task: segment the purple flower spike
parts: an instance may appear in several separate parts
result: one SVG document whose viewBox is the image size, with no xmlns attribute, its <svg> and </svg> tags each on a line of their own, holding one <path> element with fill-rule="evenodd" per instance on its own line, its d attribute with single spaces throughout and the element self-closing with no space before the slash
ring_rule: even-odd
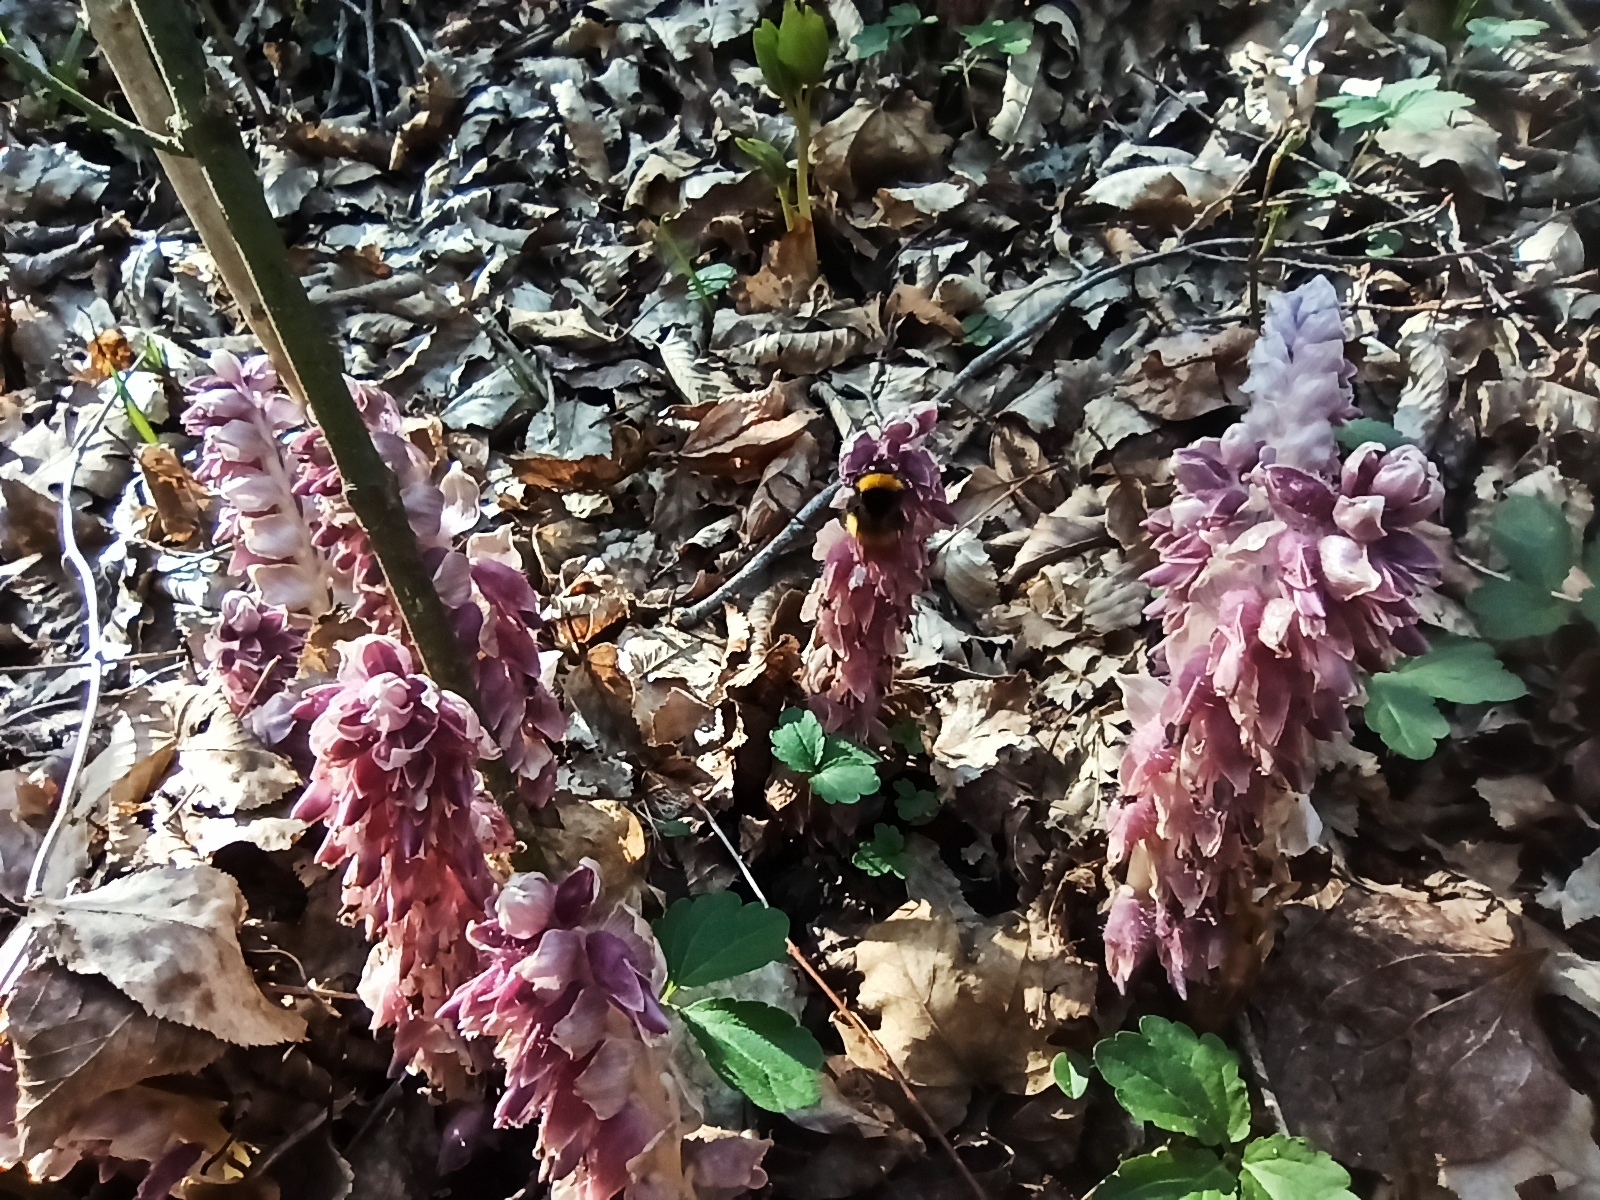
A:
<svg viewBox="0 0 1600 1200">
<path fill-rule="evenodd" d="M 1273 297 L 1251 361 L 1251 410 L 1220 439 L 1206 439 L 1175 454 L 1176 496 L 1147 522 L 1161 562 L 1144 578 L 1161 592 L 1148 611 L 1161 619 L 1165 637 L 1154 656 L 1166 675 L 1125 679 L 1124 690 L 1133 730 L 1121 767 L 1122 801 L 1109 818 L 1109 861 L 1123 873 L 1104 928 L 1108 967 L 1120 986 L 1153 954 L 1180 993 L 1222 963 L 1227 913 L 1257 880 L 1267 811 L 1310 786 L 1317 744 L 1348 734 L 1347 707 L 1360 697 L 1362 672 L 1387 670 L 1399 655 L 1422 651 L 1415 598 L 1439 578 L 1432 520 L 1444 494 L 1435 469 L 1415 447 L 1360 446 L 1341 466 L 1333 430 L 1353 414 L 1339 307 L 1331 284 L 1319 277 L 1288 296 Z"/>
<path fill-rule="evenodd" d="M 805 684 L 827 728 L 865 737 L 872 729 L 892 680 L 895 658 L 902 652 L 916 597 L 925 590 L 930 559 L 927 543 L 933 533 L 954 525 L 954 515 L 945 500 L 938 465 L 923 444 L 938 419 L 936 409 L 926 405 L 888 422 L 880 432 L 858 434 L 841 455 L 840 475 L 843 485 L 836 503 L 846 514 L 822 530 L 813 553 L 823 564 L 821 576 L 806 605 L 816 621 L 815 634 L 806 654 Z"/>
</svg>

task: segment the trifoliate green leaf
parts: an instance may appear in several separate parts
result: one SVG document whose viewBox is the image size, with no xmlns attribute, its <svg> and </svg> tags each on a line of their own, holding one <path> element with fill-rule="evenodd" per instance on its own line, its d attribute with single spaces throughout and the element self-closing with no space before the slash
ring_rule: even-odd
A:
<svg viewBox="0 0 1600 1200">
<path fill-rule="evenodd" d="M 823 1063 L 823 1050 L 812 1034 L 782 1010 L 758 1001 L 707 999 L 678 1010 L 715 1072 L 759 1107 L 780 1113 L 813 1106 L 821 1099 L 820 1069 Z"/>
<path fill-rule="evenodd" d="M 1081 1099 L 1089 1086 L 1091 1065 L 1083 1056 L 1071 1051 L 1065 1051 L 1057 1055 L 1052 1061 L 1052 1077 L 1059 1089 L 1070 1099 Z"/>
<path fill-rule="evenodd" d="M 1437 748 L 1438 741 L 1449 734 L 1449 723 L 1440 713 L 1434 700 L 1422 692 L 1395 681 L 1393 674 L 1379 674 L 1368 680 L 1368 697 L 1364 712 L 1365 722 L 1391 749 L 1405 757 L 1420 761 L 1430 758 Z"/>
<path fill-rule="evenodd" d="M 1506 49 L 1518 42 L 1535 38 L 1549 27 L 1545 22 L 1535 19 L 1507 19 L 1491 17 L 1482 17 L 1467 21 L 1465 28 L 1469 32 L 1465 42 L 1466 47 L 1479 47 L 1494 50 Z"/>
<path fill-rule="evenodd" d="M 1467 598 L 1467 607 L 1474 615 L 1479 631 L 1487 638 L 1504 641 L 1543 636 L 1553 633 L 1571 620 L 1577 609 L 1575 604 L 1552 595 L 1547 589 L 1516 580 L 1487 578 Z"/>
<path fill-rule="evenodd" d="M 1332 171 L 1323 170 L 1306 184 L 1305 191 L 1312 196 L 1320 199 L 1351 192 L 1351 184 L 1342 176 Z"/>
<path fill-rule="evenodd" d="M 1167 1131 L 1187 1134 L 1208 1145 L 1221 1146 L 1248 1136 L 1250 1117 L 1248 1098 L 1235 1055 L 1213 1034 L 1198 1036 L 1185 1025 L 1148 1015 L 1141 1020 L 1138 1032 L 1124 1031 L 1100 1042 L 1094 1052 L 1095 1064 L 1129 1114 Z"/>
<path fill-rule="evenodd" d="M 978 348 L 983 348 L 1004 337 L 1010 332 L 1010 324 L 1003 319 L 981 310 L 966 317 L 962 322 L 963 336 L 962 343 Z"/>
<path fill-rule="evenodd" d="M 1333 1158 L 1302 1139 L 1277 1135 L 1252 1141 L 1245 1149 L 1241 1168 L 1242 1200 L 1356 1200 L 1350 1189 L 1350 1175 Z"/>
<path fill-rule="evenodd" d="M 1124 1160 L 1113 1174 L 1101 1182 L 1091 1194 L 1093 1200 L 1193 1200 L 1212 1192 L 1225 1196 L 1237 1191 L 1237 1179 L 1211 1151 L 1195 1147 L 1163 1147 L 1153 1152 Z"/>
<path fill-rule="evenodd" d="M 1512 574 L 1522 581 L 1553 592 L 1561 588 L 1575 560 L 1573 531 L 1560 508 L 1549 500 L 1537 496 L 1511 495 L 1496 508 L 1491 528 L 1491 539 L 1509 563 Z"/>
<path fill-rule="evenodd" d="M 745 904 L 733 892 L 720 892 L 675 901 L 653 927 L 668 968 L 668 980 L 680 987 L 698 987 L 746 973 L 786 957 L 790 922 L 785 912 L 756 903 Z"/>
<path fill-rule="evenodd" d="M 1373 258 L 1384 258 L 1391 257 L 1398 253 L 1405 245 L 1405 236 L 1396 230 L 1380 230 L 1369 235 L 1364 249 L 1367 256 Z"/>
<path fill-rule="evenodd" d="M 794 707 L 782 713 L 779 725 L 771 732 L 771 743 L 774 754 L 784 765 L 797 772 L 809 774 L 821 767 L 826 738 L 820 722 L 814 713 Z"/>
<path fill-rule="evenodd" d="M 880 877 L 891 873 L 902 879 L 908 878 L 909 863 L 906 856 L 906 842 L 903 833 L 894 826 L 880 823 L 875 826 L 873 840 L 858 847 L 852 858 L 852 864 L 871 876 Z"/>
<path fill-rule="evenodd" d="M 812 792 L 829 804 L 853 804 L 863 797 L 878 792 L 880 782 L 876 772 L 877 755 L 844 739 L 830 735 L 825 739 L 820 766 L 809 781 Z"/>
<path fill-rule="evenodd" d="M 894 782 L 895 803 L 896 811 L 901 820 L 913 825 L 925 824 L 932 820 L 939 808 L 939 797 L 932 791 L 917 788 L 907 780 L 899 779 Z"/>
<path fill-rule="evenodd" d="M 1031 23 L 1026 21 L 1015 21 L 1007 22 L 995 19 L 978 25 L 963 28 L 961 32 L 969 47 L 976 50 L 988 50 L 1007 56 L 1024 54 L 1031 45 L 1033 29 Z"/>
<path fill-rule="evenodd" d="M 1526 687 L 1522 680 L 1503 666 L 1488 643 L 1467 638 L 1444 638 L 1426 654 L 1404 660 L 1391 672 L 1375 677 L 1390 680 L 1421 692 L 1430 697 L 1464 704 L 1509 701 L 1526 695 Z"/>
<path fill-rule="evenodd" d="M 886 52 L 895 41 L 899 40 L 897 34 L 903 36 L 900 31 L 893 29 L 886 23 L 866 25 L 853 39 L 853 43 L 861 59 L 869 58 Z"/>
</svg>

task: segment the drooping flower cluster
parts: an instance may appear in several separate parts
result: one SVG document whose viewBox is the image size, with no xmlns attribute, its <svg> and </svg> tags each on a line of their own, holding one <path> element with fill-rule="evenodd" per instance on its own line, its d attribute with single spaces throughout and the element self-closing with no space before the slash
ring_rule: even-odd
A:
<svg viewBox="0 0 1600 1200">
<path fill-rule="evenodd" d="M 377 940 L 358 990 L 372 1012 L 374 1028 L 394 1028 L 396 1066 L 416 1065 L 445 1087 L 473 1064 L 450 1022 L 437 1018 L 440 1005 L 477 970 L 476 953 L 464 936 L 470 922 L 483 916 L 494 885 L 487 854 L 508 851 L 512 840 L 503 815 L 476 796 L 475 763 L 489 748 L 468 702 L 413 671 L 411 652 L 392 638 L 370 634 L 345 645 L 337 682 L 309 689 L 295 713 L 311 723 L 310 742 L 316 761 L 311 779 L 293 814 L 299 819 L 324 823 L 328 831 L 317 861 L 344 868 L 344 902 Z"/>
<path fill-rule="evenodd" d="M 933 533 L 954 524 L 954 514 L 945 500 L 938 466 L 923 443 L 938 419 L 934 406 L 923 406 L 887 422 L 880 432 L 861 432 L 844 450 L 840 463 L 841 490 L 835 504 L 846 509 L 843 517 L 822 529 L 813 554 L 823 563 L 821 576 L 807 601 L 807 614 L 816 617 L 815 633 L 806 655 L 805 684 L 820 715 L 829 728 L 864 736 L 873 726 L 892 680 L 895 660 L 902 653 L 916 597 L 926 588 L 930 556 L 927 543 Z"/>
<path fill-rule="evenodd" d="M 695 1196 L 731 1195 L 766 1182 L 758 1164 L 765 1144 L 742 1138 L 740 1146 L 682 1141 L 690 1122 L 663 1043 L 670 1029 L 657 998 L 666 970 L 646 924 L 625 905 L 602 903 L 598 865 L 586 860 L 558 884 L 538 872 L 513 876 L 501 890 L 490 918 L 473 926 L 469 937 L 484 953 L 485 969 L 458 990 L 444 1010 L 468 1036 L 492 1039 L 506 1073 L 505 1091 L 495 1110 L 495 1125 L 518 1128 L 538 1120 L 541 1180 L 550 1181 L 554 1197 L 605 1200 L 623 1193 L 632 1200 L 694 1200 Z"/>
<path fill-rule="evenodd" d="M 206 637 L 203 650 L 218 677 L 233 711 L 245 716 L 253 731 L 269 744 L 281 741 L 287 730 L 281 725 L 285 714 L 280 699 L 289 700 L 284 691 L 296 674 L 306 639 L 305 631 L 297 626 L 284 606 L 264 604 L 251 590 L 239 589 L 224 595 L 218 623 Z"/>
<path fill-rule="evenodd" d="M 1316 744 L 1348 733 L 1346 707 L 1360 696 L 1360 672 L 1386 669 L 1400 654 L 1424 651 L 1414 600 L 1439 574 L 1429 523 L 1443 497 L 1436 471 L 1417 448 L 1363 444 L 1340 466 L 1334 427 L 1353 416 L 1340 310 L 1332 285 L 1320 277 L 1291 294 L 1273 298 L 1250 364 L 1251 409 L 1223 438 L 1204 440 L 1175 454 L 1176 497 L 1148 521 L 1161 562 L 1145 578 L 1161 592 L 1150 611 L 1162 619 L 1165 636 L 1156 657 L 1161 676 L 1127 679 L 1124 688 L 1134 729 L 1122 765 L 1123 801 L 1111 817 L 1109 857 L 1127 879 L 1113 898 L 1105 933 L 1109 969 L 1120 985 L 1153 952 L 1180 992 L 1223 960 L 1225 922 L 1252 880 L 1268 808 L 1309 787 Z"/>
<path fill-rule="evenodd" d="M 208 643 L 212 664 L 234 706 L 265 738 L 276 741 L 288 731 L 280 713 L 249 714 L 275 694 L 284 643 L 256 633 L 298 628 L 296 614 L 315 616 L 334 604 L 347 605 L 376 632 L 399 635 L 402 631 L 370 541 L 343 494 L 343 482 L 321 429 L 308 423 L 304 410 L 282 392 L 265 357 L 241 361 L 223 352 L 212 359 L 213 376 L 196 382 L 185 420 L 188 431 L 203 438 L 197 475 L 218 487 L 223 497 L 221 535 L 235 537 L 234 570 L 248 578 L 256 594 L 225 606 L 223 626 Z M 408 517 L 463 646 L 472 653 L 492 735 L 530 803 L 542 806 L 554 792 L 553 742 L 565 735 L 565 721 L 543 678 L 550 654 L 538 651 L 542 629 L 536 598 L 503 538 L 470 538 L 464 553 L 451 547 L 454 539 L 478 523 L 479 488 L 456 463 L 436 482 L 426 454 L 406 437 L 400 407 L 386 392 L 352 380 L 350 388 L 378 450 L 397 478 Z"/>
</svg>

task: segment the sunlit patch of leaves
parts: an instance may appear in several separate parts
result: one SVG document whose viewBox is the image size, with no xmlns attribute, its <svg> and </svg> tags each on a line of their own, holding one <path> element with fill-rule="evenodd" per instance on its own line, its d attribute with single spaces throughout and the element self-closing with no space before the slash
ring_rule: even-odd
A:
<svg viewBox="0 0 1600 1200">
<path fill-rule="evenodd" d="M 1536 38 L 1549 28 L 1546 22 L 1535 19 L 1508 19 L 1492 17 L 1483 17 L 1468 20 L 1465 27 L 1468 33 L 1465 43 L 1465 47 L 1504 50 L 1522 42 Z"/>
</svg>

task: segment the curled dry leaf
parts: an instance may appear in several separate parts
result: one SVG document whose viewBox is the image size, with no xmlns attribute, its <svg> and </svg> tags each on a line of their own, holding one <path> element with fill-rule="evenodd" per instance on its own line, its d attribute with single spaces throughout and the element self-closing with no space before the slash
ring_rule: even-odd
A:
<svg viewBox="0 0 1600 1200">
<path fill-rule="evenodd" d="M 863 98 L 856 100 L 852 107 L 817 131 L 811 149 L 816 181 L 847 199 L 872 195 L 878 188 L 934 179 L 941 171 L 941 161 L 953 140 L 936 129 L 931 104 L 906 94 L 885 104 Z"/>
<path fill-rule="evenodd" d="M 169 865 L 124 877 L 89 892 L 39 904 L 37 917 L 42 939 L 53 955 L 74 972 L 101 974 L 154 1016 L 206 1031 L 234 1044 L 252 1046 L 300 1040 L 306 1025 L 299 1015 L 271 1004 L 256 986 L 237 941 L 237 928 L 245 913 L 244 899 L 231 876 L 209 866 L 182 867 Z"/>
<path fill-rule="evenodd" d="M 1489 902 L 1427 896 L 1397 889 L 1380 892 L 1351 887 L 1328 912 L 1292 909 L 1282 948 L 1269 965 L 1254 1000 L 1264 1020 L 1263 1059 L 1289 1125 L 1344 1163 L 1397 1176 L 1431 1179 L 1437 1165 L 1485 1163 L 1516 1152 L 1561 1124 L 1575 1098 L 1534 1015 L 1533 1000 L 1542 955 L 1521 945 L 1506 912 Z"/>
<path fill-rule="evenodd" d="M 1026 706 L 1030 685 L 1021 675 L 999 680 L 970 679 L 956 681 L 939 695 L 940 731 L 930 748 L 936 777 L 944 784 L 956 786 L 967 783 L 998 764 L 1003 753 L 1010 749 L 1037 745 Z"/>
<path fill-rule="evenodd" d="M 878 1017 L 878 1038 L 912 1085 L 934 1087 L 995 1086 L 1016 1094 L 1034 1094 L 1051 1086 L 1050 1063 L 1057 1051 L 1048 1040 L 1060 1023 L 1090 1014 L 1099 969 L 1063 953 L 1053 940 L 1038 938 L 1021 915 L 1009 914 L 986 921 L 958 921 L 923 900 L 905 904 L 885 921 L 870 928 L 854 951 L 855 965 L 864 978 L 857 997 L 863 1010 Z M 882 1070 L 877 1054 L 846 1029 L 846 1050 L 865 1069 Z"/>
<path fill-rule="evenodd" d="M 1247 356 L 1255 341 L 1255 333 L 1241 325 L 1209 335 L 1187 332 L 1149 342 L 1145 356 L 1119 384 L 1118 394 L 1140 412 L 1167 420 L 1188 420 L 1216 410 L 1228 404 L 1247 374 Z"/>
<path fill-rule="evenodd" d="M 6 1003 L 6 1035 L 15 1055 L 19 1091 L 18 1118 L 21 1157 L 26 1159 L 49 1149 L 104 1096 L 154 1076 L 183 1074 L 203 1069 L 222 1055 L 226 1043 L 205 1032 L 153 1017 L 104 980 L 91 975 L 79 975 L 53 965 L 41 965 L 24 972 Z"/>
<path fill-rule="evenodd" d="M 225 1102 L 169 1092 L 145 1086 L 133 1086 L 98 1097 L 50 1147 L 28 1165 L 31 1177 L 41 1180 L 63 1179 L 80 1161 L 150 1164 L 138 1200 L 162 1194 L 155 1187 L 157 1180 L 169 1188 L 186 1178 L 197 1178 L 218 1186 L 237 1179 L 243 1157 L 243 1146 L 233 1145 L 231 1154 L 220 1154 L 233 1140 L 219 1119 L 227 1107 Z M 145 1174 L 136 1167 L 133 1174 Z"/>
<path fill-rule="evenodd" d="M 711 406 L 698 421 L 678 454 L 696 473 L 721 476 L 740 483 L 750 483 L 761 477 L 763 471 L 802 435 L 815 414 L 797 403 L 803 399 L 803 389 L 794 384 L 775 381 L 762 391 L 735 394 Z"/>
<path fill-rule="evenodd" d="M 204 514 L 208 504 L 208 492 L 182 464 L 170 447 L 160 443 L 142 445 L 138 452 L 139 467 L 154 504 L 151 535 L 153 539 L 172 546 L 192 546 L 202 541 L 206 523 Z"/>
<path fill-rule="evenodd" d="M 174 765 L 161 790 L 184 804 L 222 814 L 246 812 L 279 802 L 302 779 L 286 760 L 266 749 L 241 724 L 217 688 L 190 690 L 177 706 L 178 727 Z"/>
</svg>

